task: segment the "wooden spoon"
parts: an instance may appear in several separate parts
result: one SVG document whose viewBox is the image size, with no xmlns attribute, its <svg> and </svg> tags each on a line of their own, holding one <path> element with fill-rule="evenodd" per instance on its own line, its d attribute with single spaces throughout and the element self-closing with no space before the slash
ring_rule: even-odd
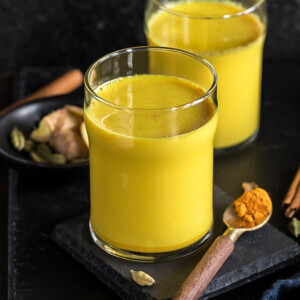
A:
<svg viewBox="0 0 300 300">
<path fill-rule="evenodd" d="M 210 247 L 206 253 L 180 288 L 173 298 L 173 300 L 194 300 L 198 299 L 207 286 L 227 259 L 234 249 L 234 244 L 237 240 L 244 232 L 257 230 L 265 225 L 269 220 L 272 214 L 272 210 L 263 222 L 256 226 L 248 228 L 241 228 L 236 225 L 240 224 L 239 219 L 233 208 L 232 202 L 223 213 L 223 221 L 228 228 L 223 235 L 218 237 Z"/>
</svg>

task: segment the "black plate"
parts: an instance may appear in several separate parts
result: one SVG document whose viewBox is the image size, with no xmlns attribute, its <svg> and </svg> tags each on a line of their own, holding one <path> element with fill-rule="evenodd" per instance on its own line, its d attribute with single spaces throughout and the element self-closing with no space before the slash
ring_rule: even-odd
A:
<svg viewBox="0 0 300 300">
<path fill-rule="evenodd" d="M 90 162 L 85 162 L 74 164 L 57 165 L 40 163 L 32 161 L 24 152 L 18 152 L 12 145 L 10 139 L 10 134 L 14 126 L 16 126 L 24 133 L 25 137 L 28 137 L 33 128 L 38 124 L 42 117 L 55 110 L 64 107 L 64 105 L 69 104 L 76 105 L 82 107 L 83 105 L 83 94 L 76 92 L 71 94 L 51 97 L 38 100 L 28 103 L 16 108 L 0 118 L 0 127 L 1 131 L 0 138 L 0 154 L 6 158 L 9 165 L 19 168 L 29 168 L 53 170 L 62 170 L 82 168 L 87 168 Z"/>
</svg>

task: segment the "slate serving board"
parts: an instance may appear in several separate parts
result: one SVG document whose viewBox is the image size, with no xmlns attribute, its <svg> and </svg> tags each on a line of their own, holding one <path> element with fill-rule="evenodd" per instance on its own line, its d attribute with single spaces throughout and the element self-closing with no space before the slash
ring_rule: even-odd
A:
<svg viewBox="0 0 300 300">
<path fill-rule="evenodd" d="M 212 235 L 204 246 L 196 253 L 188 257 L 170 262 L 149 264 L 125 261 L 107 254 L 98 247 L 91 239 L 88 228 L 88 214 L 76 218 L 56 226 L 52 236 L 54 240 L 106 284 L 124 299 L 168 299 L 172 297 L 217 236 L 222 234 L 226 228 L 222 221 L 223 211 L 234 199 L 225 194 L 220 188 L 214 185 L 214 229 Z M 300 248 L 296 242 L 279 231 L 271 225 L 267 224 L 264 228 L 250 233 L 245 233 L 238 241 L 233 252 L 203 293 L 203 298 L 209 298 L 217 295 L 258 278 L 281 267 L 282 263 L 295 257 L 300 253 Z M 130 269 L 137 270 L 142 270 L 151 275 L 157 281 L 153 287 L 140 287 L 131 280 Z"/>
</svg>

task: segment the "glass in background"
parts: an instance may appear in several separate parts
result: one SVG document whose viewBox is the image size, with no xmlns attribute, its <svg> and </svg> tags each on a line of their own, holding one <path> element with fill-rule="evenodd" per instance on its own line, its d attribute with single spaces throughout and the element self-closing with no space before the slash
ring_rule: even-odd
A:
<svg viewBox="0 0 300 300">
<path fill-rule="evenodd" d="M 206 59 L 212 64 L 216 71 L 219 79 L 218 86 L 219 118 L 213 146 L 219 151 L 230 150 L 249 143 L 254 140 L 258 133 L 259 128 L 262 60 L 263 48 L 266 32 L 266 0 L 237 0 L 233 1 L 227 0 L 212 1 L 164 0 L 148 0 L 145 16 L 145 31 L 149 45 L 152 45 L 177 48 L 192 52 Z M 194 73 L 196 69 L 185 67 L 186 72 Z"/>
</svg>

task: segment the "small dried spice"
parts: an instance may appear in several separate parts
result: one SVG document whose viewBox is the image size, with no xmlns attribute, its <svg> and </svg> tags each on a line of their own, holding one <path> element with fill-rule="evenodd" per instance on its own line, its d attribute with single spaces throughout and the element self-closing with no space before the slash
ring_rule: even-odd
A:
<svg viewBox="0 0 300 300">
<path fill-rule="evenodd" d="M 34 149 L 35 145 L 35 143 L 31 140 L 29 139 L 25 141 L 25 143 L 24 150 L 28 152 L 32 151 Z"/>
<path fill-rule="evenodd" d="M 39 124 L 38 128 L 32 131 L 31 135 L 30 133 L 30 138 L 35 141 L 45 143 L 49 141 L 51 137 L 51 129 L 47 122 L 43 119 L 42 119 Z"/>
<path fill-rule="evenodd" d="M 67 162 L 66 158 L 62 155 L 57 153 L 53 153 L 48 145 L 44 143 L 40 143 L 37 147 L 37 154 L 43 159 L 47 162 L 54 164 L 64 164 Z"/>
<path fill-rule="evenodd" d="M 129 272 L 131 272 L 133 280 L 138 284 L 142 286 L 152 286 L 155 282 L 155 280 L 149 275 L 142 271 L 136 271 L 132 270 Z"/>
<path fill-rule="evenodd" d="M 46 160 L 52 155 L 52 152 L 50 148 L 47 144 L 43 143 L 39 143 L 41 144 L 38 144 L 37 149 L 36 151 L 39 156 Z"/>
<path fill-rule="evenodd" d="M 89 160 L 87 159 L 83 159 L 77 158 L 79 159 L 73 159 L 71 162 L 71 164 L 74 164 L 86 162 Z"/>
<path fill-rule="evenodd" d="M 11 141 L 13 145 L 16 150 L 21 151 L 24 149 L 25 143 L 25 138 L 23 133 L 16 127 L 14 127 L 11 133 Z"/>
<path fill-rule="evenodd" d="M 289 223 L 289 229 L 292 234 L 297 238 L 299 237 L 300 233 L 300 221 L 296 218 L 294 217 Z"/>
<path fill-rule="evenodd" d="M 47 161 L 41 157 L 35 152 L 31 151 L 33 152 L 30 152 L 30 155 L 31 157 L 35 162 L 44 163 Z"/>
<path fill-rule="evenodd" d="M 56 153 L 55 154 L 51 154 L 53 155 L 47 157 L 47 162 L 54 164 L 65 164 L 67 162 L 65 157 L 63 155 Z"/>
</svg>

